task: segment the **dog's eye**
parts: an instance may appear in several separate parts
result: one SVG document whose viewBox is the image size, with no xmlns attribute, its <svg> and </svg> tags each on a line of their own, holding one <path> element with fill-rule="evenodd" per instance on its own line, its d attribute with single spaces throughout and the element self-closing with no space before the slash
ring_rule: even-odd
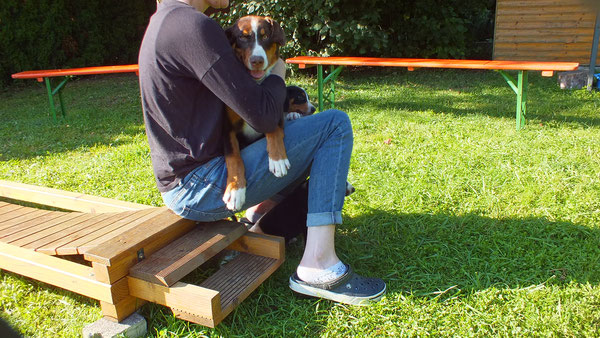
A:
<svg viewBox="0 0 600 338">
<path fill-rule="evenodd" d="M 262 35 L 261 38 L 263 40 L 267 40 L 268 38 L 269 37 L 265 34 L 266 35 Z"/>
<path fill-rule="evenodd" d="M 242 35 L 240 38 L 245 41 L 250 39 L 250 35 Z"/>
</svg>

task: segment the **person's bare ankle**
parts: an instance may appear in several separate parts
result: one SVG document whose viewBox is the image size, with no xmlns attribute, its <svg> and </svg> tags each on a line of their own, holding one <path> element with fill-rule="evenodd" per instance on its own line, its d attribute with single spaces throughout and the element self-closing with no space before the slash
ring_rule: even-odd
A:
<svg viewBox="0 0 600 338">
<path fill-rule="evenodd" d="M 255 224 L 247 230 L 250 232 L 261 234 L 265 234 L 264 233 L 260 227 L 259 225 Z"/>
</svg>

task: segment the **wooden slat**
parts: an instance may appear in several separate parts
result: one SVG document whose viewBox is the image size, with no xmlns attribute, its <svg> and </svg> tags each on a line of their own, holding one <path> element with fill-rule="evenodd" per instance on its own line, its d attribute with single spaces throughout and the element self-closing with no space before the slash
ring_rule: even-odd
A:
<svg viewBox="0 0 600 338">
<path fill-rule="evenodd" d="M 71 233 L 45 245 L 50 250 L 54 250 L 55 253 L 59 255 L 73 255 L 78 253 L 77 246 L 72 243 L 80 239 L 86 240 L 88 236 L 94 236 L 95 232 L 102 228 L 130 215 L 133 212 L 119 212 L 102 218 L 98 218 L 98 221 L 87 226 L 82 226 L 78 227 Z M 37 251 L 44 252 L 43 248 L 41 248 Z"/>
<path fill-rule="evenodd" d="M 19 223 L 18 225 L 8 228 L 0 230 L 0 241 L 5 242 L 9 242 L 3 238 L 5 238 L 16 233 L 21 233 L 25 232 L 31 228 L 39 229 L 44 224 L 54 219 L 62 217 L 68 214 L 66 213 L 54 211 L 42 215 L 36 218 L 31 219 L 27 221 Z"/>
<path fill-rule="evenodd" d="M 42 78 L 47 77 L 68 76 L 72 75 L 76 76 L 81 75 L 95 75 L 100 74 L 123 73 L 131 72 L 138 73 L 138 64 L 133 65 L 102 66 L 94 67 L 77 68 L 67 69 L 40 70 L 28 71 L 12 74 L 12 78 L 17 79 L 21 79 Z"/>
<path fill-rule="evenodd" d="M 114 215 L 112 214 L 104 213 L 102 214 L 97 214 L 90 218 L 66 228 L 63 228 L 60 232 L 56 232 L 45 237 L 35 242 L 30 244 L 37 251 L 52 255 L 56 255 L 56 247 L 61 245 L 63 243 L 67 243 L 71 240 L 71 235 L 80 231 L 84 231 L 88 228 Z"/>
<path fill-rule="evenodd" d="M 198 225 L 191 231 L 153 254 L 131 268 L 129 275 L 138 278 L 155 283 L 159 283 L 168 286 L 173 284 L 195 269 L 236 240 L 246 232 L 246 228 L 243 224 L 229 221 L 219 221 L 221 222 L 203 223 Z"/>
<path fill-rule="evenodd" d="M 50 219 L 52 220 L 47 220 L 34 226 L 5 236 L 0 239 L 0 241 L 7 243 L 12 243 L 16 241 L 27 237 L 40 232 L 55 225 L 60 223 L 65 222 L 83 214 L 77 213 L 73 213 L 66 213 L 56 218 Z"/>
<path fill-rule="evenodd" d="M 300 56 L 287 59 L 286 62 L 295 64 L 304 65 L 316 64 L 327 65 L 362 66 L 401 67 L 424 68 L 440 68 L 473 69 L 532 70 L 546 71 L 549 70 L 560 71 L 564 71 L 577 69 L 578 63 L 538 62 L 516 61 L 467 60 L 449 59 L 422 59 L 400 58 L 353 57 L 320 57 Z"/>
<path fill-rule="evenodd" d="M 47 236 L 51 235 L 55 233 L 60 233 L 61 231 L 93 217 L 95 216 L 91 214 L 82 213 L 77 215 L 77 217 L 69 219 L 40 231 L 32 234 L 26 237 L 12 242 L 11 244 L 31 249 L 35 249 L 35 243 L 42 240 Z"/>
<path fill-rule="evenodd" d="M 47 214 L 52 213 L 52 211 L 37 209 L 27 208 L 29 209 L 21 209 L 17 210 L 14 214 L 18 214 L 18 217 L 12 217 L 5 221 L 0 221 L 0 231 L 16 226 L 20 225 L 20 224 Z M 21 214 L 21 210 L 23 213 Z M 4 215 L 7 216 L 7 214 Z"/>
<path fill-rule="evenodd" d="M 8 214 L 9 214 L 16 210 L 25 208 L 23 206 L 14 204 L 9 204 L 0 208 L 0 220 L 6 219 L 4 218 L 8 216 L 2 216 Z"/>
<path fill-rule="evenodd" d="M 152 208 L 135 212 L 134 214 L 122 220 L 115 222 L 94 234 L 99 236 L 95 238 L 91 238 L 94 236 L 89 236 L 84 240 L 74 242 L 73 244 L 77 246 L 79 254 L 84 254 L 89 250 L 107 241 L 140 224 L 149 220 L 163 212 L 165 208 Z"/>
<path fill-rule="evenodd" d="M 127 211 L 151 208 L 150 206 L 95 196 L 36 186 L 20 183 L 0 180 L 0 196 L 17 200 L 46 205 L 69 210 L 94 213 Z"/>
<path fill-rule="evenodd" d="M 21 248 L 8 244 L 0 243 L 0 268 L 9 271 L 31 278 L 92 298 L 109 302 L 114 302 L 116 297 L 115 294 L 121 294 L 123 290 L 115 291 L 111 285 L 96 281 L 93 277 L 93 272 L 90 267 L 54 257 L 42 254 L 31 250 Z"/>
<path fill-rule="evenodd" d="M 567 22 L 571 24 L 577 25 L 582 22 L 595 22 L 595 14 L 590 12 L 577 12 L 575 13 L 560 13 L 546 14 L 542 13 L 528 14 L 521 13 L 514 15 L 500 15 L 496 21 L 498 23 L 532 22 L 546 22 L 551 20 L 557 22 Z"/>
</svg>

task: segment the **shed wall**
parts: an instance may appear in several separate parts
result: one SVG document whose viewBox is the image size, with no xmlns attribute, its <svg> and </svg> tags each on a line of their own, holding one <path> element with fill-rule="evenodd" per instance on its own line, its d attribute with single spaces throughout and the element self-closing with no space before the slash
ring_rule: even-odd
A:
<svg viewBox="0 0 600 338">
<path fill-rule="evenodd" d="M 585 6 L 581 0 L 497 0 L 493 59 L 499 60 L 567 61 L 578 62 L 585 65 L 589 64 L 594 31 L 595 13 L 593 9 Z"/>
</svg>

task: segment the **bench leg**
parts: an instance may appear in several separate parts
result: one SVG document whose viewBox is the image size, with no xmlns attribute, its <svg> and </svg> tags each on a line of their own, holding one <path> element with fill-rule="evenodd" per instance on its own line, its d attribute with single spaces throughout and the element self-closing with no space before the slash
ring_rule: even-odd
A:
<svg viewBox="0 0 600 338">
<path fill-rule="evenodd" d="M 52 89 L 50 78 L 44 78 L 48 95 L 49 102 L 51 111 L 54 121 L 57 121 L 56 108 L 54 99 L 54 95 L 58 94 L 59 102 L 62 116 L 65 117 L 66 115 L 62 98 L 62 90 L 66 84 L 70 77 L 66 77 L 56 88 Z"/>
<path fill-rule="evenodd" d="M 55 122 L 57 121 L 55 105 L 53 97 L 51 84 L 49 78 L 44 78 L 47 90 L 50 108 L 53 118 L 53 119 Z"/>
<path fill-rule="evenodd" d="M 516 130 L 524 129 L 525 124 L 526 108 L 528 88 L 528 75 L 527 71 L 520 70 L 518 76 L 518 89 L 517 96 L 516 119 Z"/>
<path fill-rule="evenodd" d="M 319 111 L 323 111 L 325 107 L 325 102 L 329 103 L 329 108 L 335 108 L 335 81 L 337 77 L 341 72 L 343 70 L 343 66 L 336 67 L 331 65 L 329 74 L 324 78 L 323 65 L 317 65 L 318 91 L 319 107 Z M 329 83 L 329 91 L 325 94 L 324 90 L 327 83 Z"/>
<path fill-rule="evenodd" d="M 524 129 L 525 124 L 526 108 L 528 88 L 528 73 L 526 70 L 522 70 L 518 71 L 518 80 L 516 81 L 508 74 L 502 70 L 497 70 L 504 78 L 513 90 L 517 96 L 516 115 L 516 130 Z"/>
</svg>

